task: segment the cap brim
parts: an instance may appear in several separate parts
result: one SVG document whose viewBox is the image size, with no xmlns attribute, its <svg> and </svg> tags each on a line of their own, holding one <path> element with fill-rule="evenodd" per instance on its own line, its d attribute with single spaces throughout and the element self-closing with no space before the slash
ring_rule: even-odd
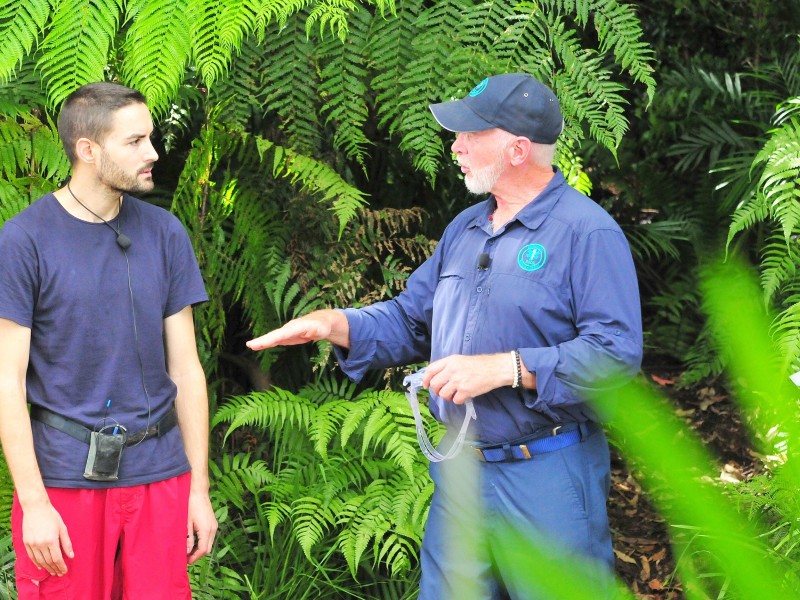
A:
<svg viewBox="0 0 800 600">
<path fill-rule="evenodd" d="M 450 131 L 457 132 L 471 132 L 482 131 L 496 127 L 473 112 L 462 99 L 453 101 L 429 105 L 429 107 L 434 117 L 441 127 Z"/>
</svg>

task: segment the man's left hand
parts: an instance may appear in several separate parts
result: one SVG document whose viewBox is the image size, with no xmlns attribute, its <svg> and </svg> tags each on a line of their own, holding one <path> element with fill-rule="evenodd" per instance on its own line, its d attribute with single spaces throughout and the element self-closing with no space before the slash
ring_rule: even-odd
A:
<svg viewBox="0 0 800 600">
<path fill-rule="evenodd" d="M 482 355 L 452 355 L 430 363 L 426 368 L 422 380 L 424 386 L 441 398 L 462 405 L 468 400 L 497 388 L 509 385 L 513 382 L 513 364 L 509 353 Z"/>
</svg>

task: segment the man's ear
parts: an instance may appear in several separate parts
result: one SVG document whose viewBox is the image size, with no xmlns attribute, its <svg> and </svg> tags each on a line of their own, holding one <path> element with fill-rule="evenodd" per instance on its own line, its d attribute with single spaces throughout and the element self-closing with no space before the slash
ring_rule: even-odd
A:
<svg viewBox="0 0 800 600">
<path fill-rule="evenodd" d="M 75 144 L 75 149 L 77 160 L 88 163 L 94 163 L 96 154 L 96 146 L 89 138 L 79 138 Z"/>
<path fill-rule="evenodd" d="M 532 142 L 528 139 L 520 136 L 515 139 L 510 146 L 510 160 L 512 165 L 516 166 L 524 163 L 530 154 Z"/>
</svg>

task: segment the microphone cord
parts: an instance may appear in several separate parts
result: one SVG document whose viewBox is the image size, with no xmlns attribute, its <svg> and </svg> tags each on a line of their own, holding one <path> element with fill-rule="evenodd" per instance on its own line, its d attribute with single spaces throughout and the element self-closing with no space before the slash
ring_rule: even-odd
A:
<svg viewBox="0 0 800 600">
<path fill-rule="evenodd" d="M 93 211 L 87 206 L 80 201 L 71 189 L 69 180 L 66 185 L 69 192 L 78 204 L 94 216 L 99 219 L 116 234 L 116 243 L 125 251 L 131 244 L 131 240 L 121 232 L 121 229 L 119 221 L 117 228 L 113 227 L 110 223 Z M 121 221 L 122 199 L 122 195 L 119 196 L 119 206 L 117 218 Z"/>
</svg>

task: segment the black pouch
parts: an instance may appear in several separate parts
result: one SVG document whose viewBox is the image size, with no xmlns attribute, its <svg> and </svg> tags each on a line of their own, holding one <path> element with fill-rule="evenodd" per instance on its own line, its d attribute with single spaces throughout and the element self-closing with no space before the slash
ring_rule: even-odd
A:
<svg viewBox="0 0 800 600">
<path fill-rule="evenodd" d="M 120 462 L 125 441 L 125 433 L 106 433 L 102 430 L 91 432 L 90 437 L 89 451 L 83 476 L 88 480 L 99 481 L 117 481 Z"/>
</svg>

